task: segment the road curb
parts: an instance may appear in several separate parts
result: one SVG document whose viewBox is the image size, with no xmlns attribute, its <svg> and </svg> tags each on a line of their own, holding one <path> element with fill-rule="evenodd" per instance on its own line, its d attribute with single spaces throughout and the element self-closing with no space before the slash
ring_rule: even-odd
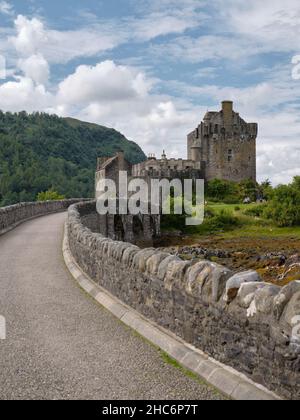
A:
<svg viewBox="0 0 300 420">
<path fill-rule="evenodd" d="M 66 222 L 64 231 L 63 248 L 63 256 L 67 267 L 71 274 L 83 290 L 96 300 L 100 304 L 122 322 L 169 355 L 182 366 L 196 374 L 202 379 L 228 397 L 235 400 L 281 400 L 281 398 L 261 385 L 255 383 L 245 376 L 234 369 L 227 366 L 213 359 L 200 350 L 185 342 L 172 333 L 159 326 L 122 302 L 96 283 L 86 275 L 76 263 L 69 248 L 68 233 L 68 228 Z"/>
</svg>

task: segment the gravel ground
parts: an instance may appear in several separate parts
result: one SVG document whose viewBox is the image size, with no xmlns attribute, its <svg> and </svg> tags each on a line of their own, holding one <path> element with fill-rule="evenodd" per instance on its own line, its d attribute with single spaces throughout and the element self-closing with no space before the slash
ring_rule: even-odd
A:
<svg viewBox="0 0 300 420">
<path fill-rule="evenodd" d="M 56 214 L 33 220 L 26 223 L 0 238 L 0 315 L 5 316 L 7 324 L 7 339 L 0 342 L 0 399 L 122 399 L 173 399 L 218 400 L 224 398 L 212 388 L 187 376 L 178 369 L 164 362 L 159 352 L 132 332 L 82 292 L 77 286 L 66 269 L 63 260 L 61 249 L 63 226 L 66 214 Z"/>
</svg>

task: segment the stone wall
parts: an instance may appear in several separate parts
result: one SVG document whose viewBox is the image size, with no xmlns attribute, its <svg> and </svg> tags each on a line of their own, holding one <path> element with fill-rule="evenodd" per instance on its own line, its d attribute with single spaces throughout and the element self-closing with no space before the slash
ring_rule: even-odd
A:
<svg viewBox="0 0 300 420">
<path fill-rule="evenodd" d="M 300 399 L 300 281 L 296 281 L 283 288 L 262 282 L 256 272 L 249 271 L 235 275 L 226 268 L 208 261 L 189 262 L 154 249 L 141 249 L 129 243 L 117 242 L 95 233 L 82 224 L 81 214 L 88 221 L 87 205 L 83 203 L 70 207 L 68 215 L 69 243 L 72 254 L 79 265 L 91 278 L 118 298 L 161 326 L 170 330 L 188 342 L 204 351 L 216 359 L 244 373 L 254 381 L 262 384 L 286 398 L 293 399 Z"/>
<path fill-rule="evenodd" d="M 65 200 L 44 202 L 22 203 L 6 207 L 0 208 L 0 235 L 4 233 L 8 230 L 12 228 L 20 223 L 29 219 L 51 213 L 57 212 L 65 210 L 71 205 L 80 201 L 84 201 L 81 199 L 71 199 L 69 200 Z"/>
</svg>

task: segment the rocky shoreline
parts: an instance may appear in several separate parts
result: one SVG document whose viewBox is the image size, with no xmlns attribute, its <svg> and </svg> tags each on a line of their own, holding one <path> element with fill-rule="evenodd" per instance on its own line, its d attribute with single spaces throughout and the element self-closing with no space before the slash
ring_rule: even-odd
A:
<svg viewBox="0 0 300 420">
<path fill-rule="evenodd" d="M 228 241 L 223 241 L 224 247 L 217 247 L 222 243 L 218 240 L 210 246 L 205 239 L 204 244 L 171 246 L 158 248 L 163 252 L 167 252 L 180 257 L 185 260 L 195 260 L 195 262 L 203 260 L 209 260 L 223 265 L 235 272 L 239 272 L 248 269 L 256 270 L 260 275 L 264 281 L 281 286 L 288 284 L 291 281 L 300 279 L 300 255 L 295 247 L 284 249 L 277 252 L 274 251 L 268 252 L 266 244 L 251 248 L 249 243 L 241 238 L 240 242 L 236 240 L 228 246 Z M 256 246 L 261 241 L 256 240 Z M 282 242 L 279 247 L 284 248 Z"/>
</svg>

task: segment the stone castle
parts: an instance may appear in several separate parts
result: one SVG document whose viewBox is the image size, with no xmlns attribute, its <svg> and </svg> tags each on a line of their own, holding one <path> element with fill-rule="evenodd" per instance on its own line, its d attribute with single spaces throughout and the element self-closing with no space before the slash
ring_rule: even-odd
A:
<svg viewBox="0 0 300 420">
<path fill-rule="evenodd" d="M 256 143 L 258 128 L 257 123 L 247 123 L 241 118 L 239 114 L 233 111 L 233 102 L 225 100 L 222 104 L 222 110 L 218 112 L 207 112 L 203 120 L 194 131 L 189 134 L 187 138 L 187 160 L 179 159 L 168 159 L 164 151 L 161 159 L 156 159 L 152 154 L 146 162 L 141 163 L 132 167 L 132 176 L 145 176 L 173 178 L 192 177 L 202 178 L 208 181 L 216 178 L 224 180 L 234 181 L 238 182 L 246 179 L 250 179 L 256 181 Z"/>
<path fill-rule="evenodd" d="M 168 159 L 164 151 L 161 160 L 152 155 L 145 161 L 136 165 L 132 165 L 124 159 L 124 154 L 120 153 L 112 158 L 102 158 L 98 159 L 96 180 L 100 177 L 107 177 L 115 180 L 119 170 L 127 171 L 129 176 L 149 178 L 199 178 L 207 180 L 219 179 L 238 182 L 248 179 L 256 181 L 256 142 L 259 126 L 255 123 L 246 123 L 233 109 L 233 101 L 223 101 L 221 112 L 207 112 L 202 122 L 187 137 L 187 159 Z"/>
<path fill-rule="evenodd" d="M 217 178 L 237 182 L 249 179 L 256 181 L 256 142 L 258 127 L 256 123 L 246 123 L 233 109 L 233 103 L 225 100 L 222 104 L 222 110 L 218 112 L 209 112 L 205 115 L 204 119 L 193 132 L 188 135 L 187 142 L 188 159 L 168 159 L 164 151 L 161 159 L 156 159 L 154 155 L 150 155 L 146 161 L 133 165 L 126 160 L 123 152 L 119 152 L 113 157 L 103 157 L 98 159 L 96 175 L 96 186 L 101 179 L 111 179 L 115 181 L 118 195 L 119 171 L 127 171 L 129 181 L 134 178 L 142 178 L 150 184 L 150 179 L 203 179 L 207 181 Z M 150 246 L 153 239 L 160 235 L 160 215 L 139 215 L 135 216 L 125 215 L 116 216 L 115 215 L 103 216 L 96 222 L 100 228 L 100 233 L 115 240 L 124 240 L 145 246 Z"/>
</svg>

